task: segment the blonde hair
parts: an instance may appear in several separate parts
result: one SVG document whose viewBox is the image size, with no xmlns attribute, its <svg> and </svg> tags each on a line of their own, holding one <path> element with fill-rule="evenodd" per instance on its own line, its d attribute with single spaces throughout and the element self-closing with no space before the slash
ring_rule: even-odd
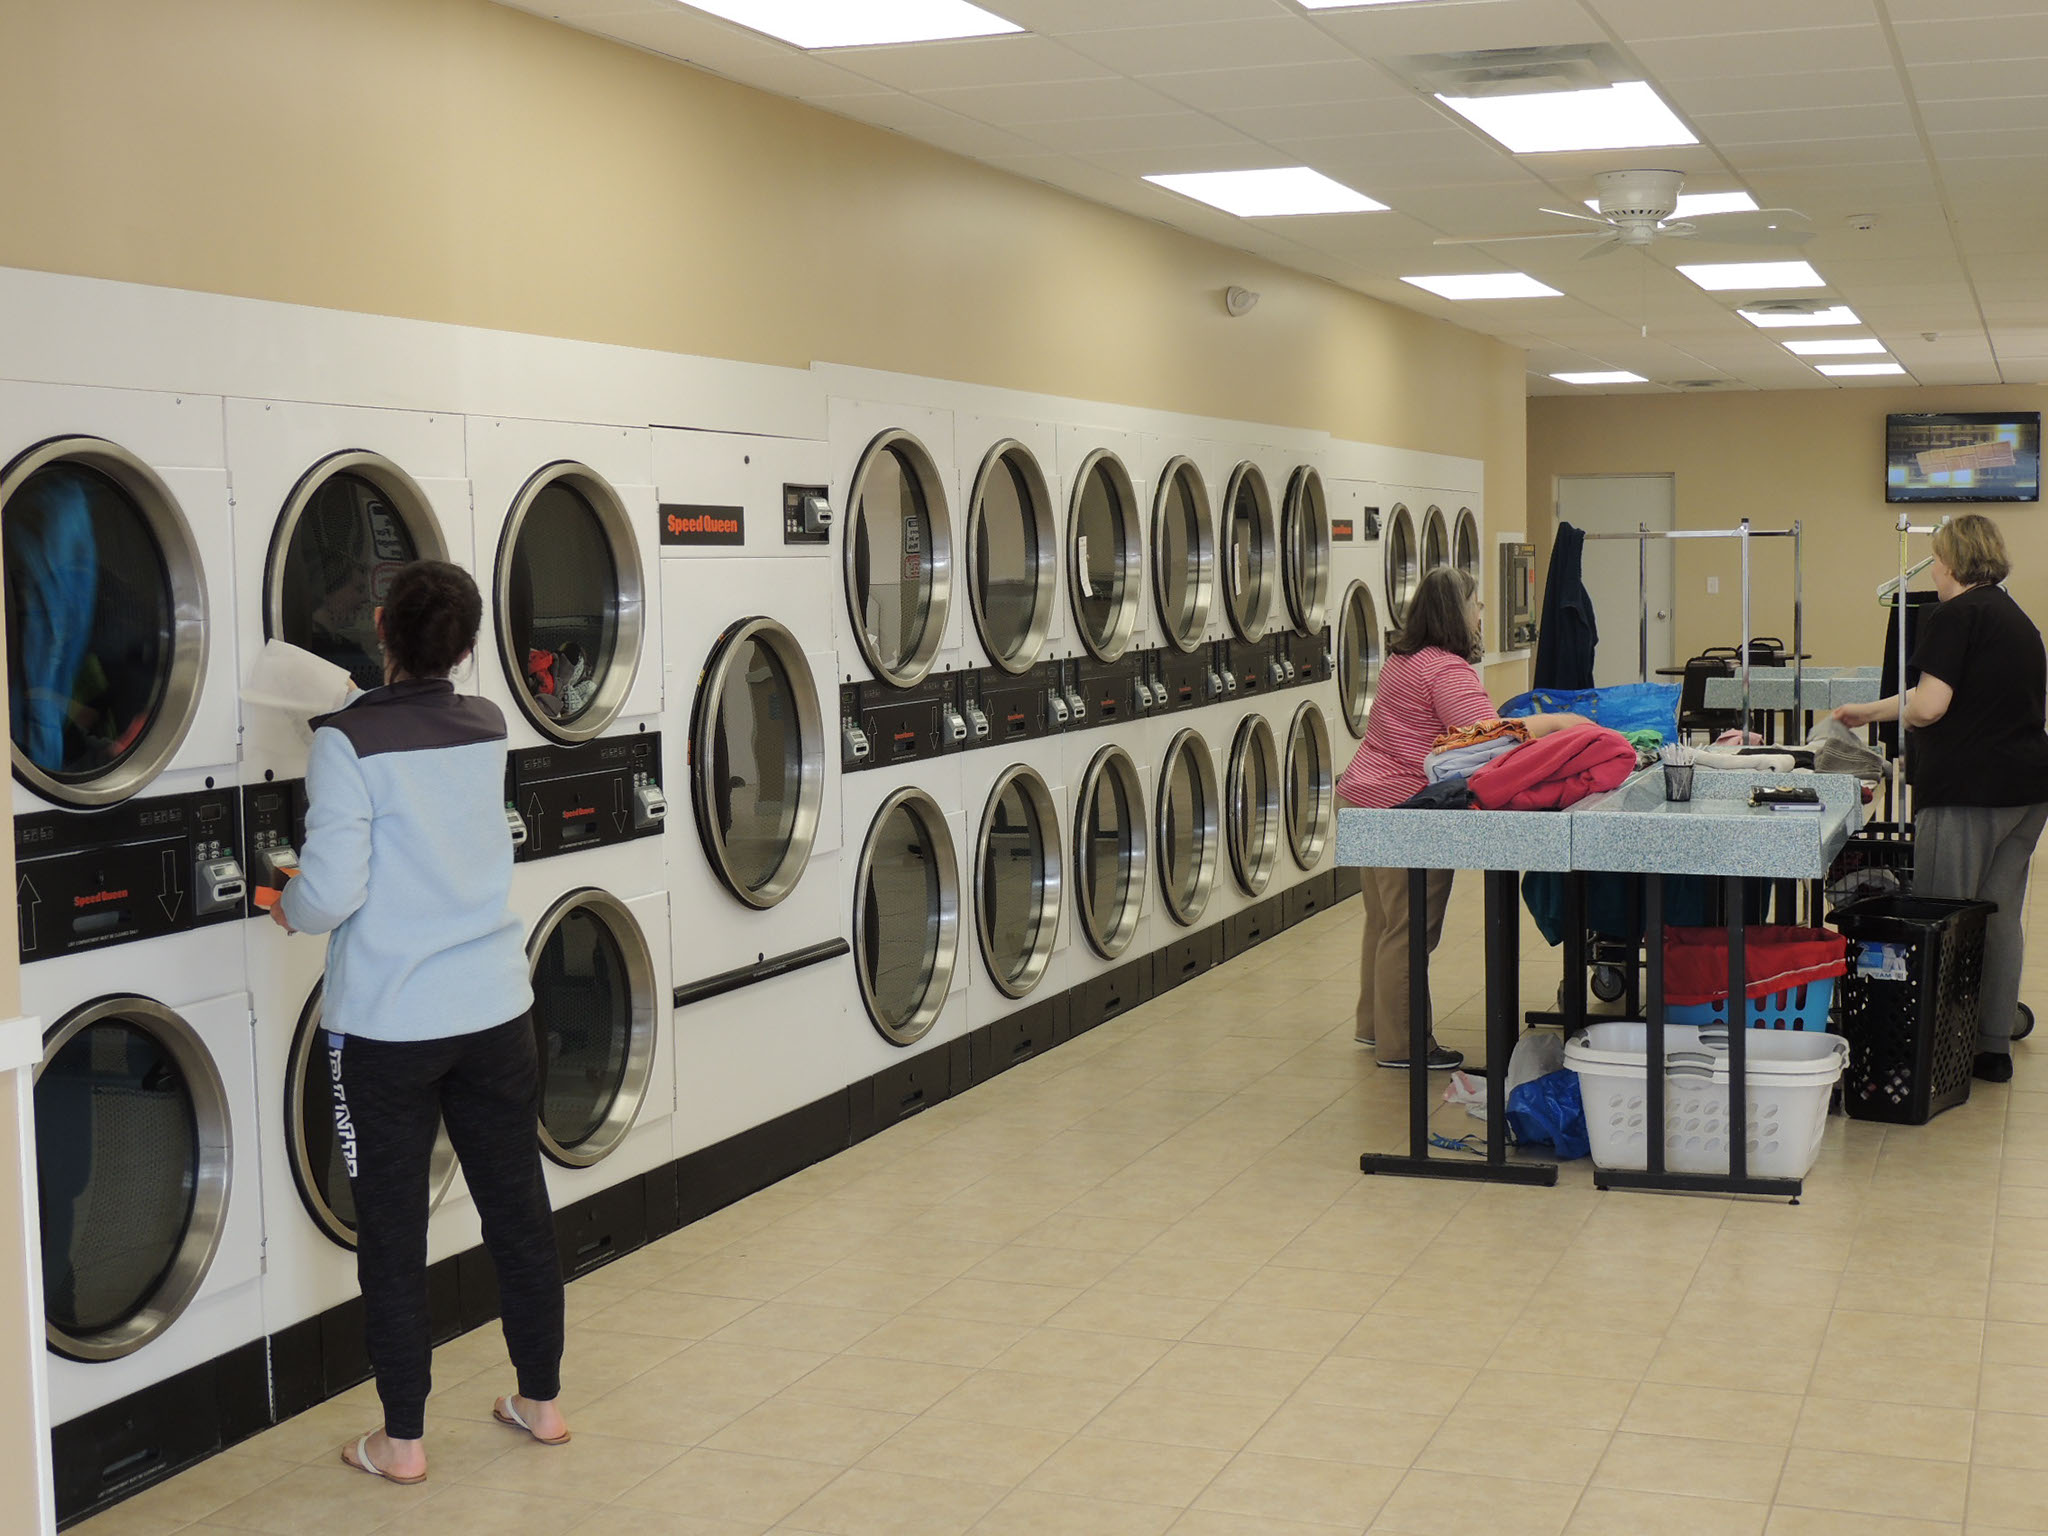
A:
<svg viewBox="0 0 2048 1536">
<path fill-rule="evenodd" d="M 1933 551 L 1962 586 L 1995 585 L 2003 582 L 2011 572 L 2011 562 L 2000 528 L 1989 518 L 1980 514 L 1963 514 L 1941 525 L 1932 538 Z"/>
</svg>

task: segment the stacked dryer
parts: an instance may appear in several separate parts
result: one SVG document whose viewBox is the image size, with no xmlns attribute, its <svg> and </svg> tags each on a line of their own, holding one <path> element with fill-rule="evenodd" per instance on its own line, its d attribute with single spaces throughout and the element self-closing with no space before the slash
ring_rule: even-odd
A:
<svg viewBox="0 0 2048 1536">
<path fill-rule="evenodd" d="M 268 1419 L 260 1295 L 263 1219 L 256 1150 L 259 1115 L 239 923 L 243 889 L 233 778 L 236 748 L 234 577 L 219 399 L 0 383 L 0 512 L 7 576 L 6 614 L 23 1007 L 45 1025 L 45 1054 L 34 1085 L 46 1336 L 60 1516 L 67 1519 L 253 1431 Z"/>
<path fill-rule="evenodd" d="M 233 486 L 237 642 L 245 674 L 269 638 L 284 640 L 346 668 L 361 689 L 383 683 L 375 614 L 393 574 L 416 558 L 471 562 L 472 532 L 463 425 L 459 416 L 237 399 L 226 402 L 227 462 Z M 251 905 L 242 930 L 255 1016 L 267 1260 L 260 1314 L 271 1344 L 277 1412 L 286 1417 L 367 1376 L 354 1248 L 354 1210 L 335 1126 L 323 998 L 326 944 L 319 936 L 286 934 Z M 247 711 L 240 776 L 252 882 L 274 886 L 303 836 L 308 729 L 278 710 L 253 707 Z M 455 1258 L 479 1240 L 474 1212 L 445 1205 L 456 1167 L 444 1139 L 436 1159 L 429 1253 L 436 1338 L 451 1336 L 462 1327 Z"/>
</svg>

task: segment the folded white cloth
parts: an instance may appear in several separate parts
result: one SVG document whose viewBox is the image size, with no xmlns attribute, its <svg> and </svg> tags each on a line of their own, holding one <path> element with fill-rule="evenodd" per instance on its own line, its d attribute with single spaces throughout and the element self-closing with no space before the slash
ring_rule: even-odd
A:
<svg viewBox="0 0 2048 1536">
<path fill-rule="evenodd" d="M 1794 771 L 1797 761 L 1788 754 L 1749 753 L 1743 754 L 1696 750 L 1691 755 L 1691 762 L 1696 766 L 1711 768 L 1753 772 L 1784 773 Z"/>
</svg>

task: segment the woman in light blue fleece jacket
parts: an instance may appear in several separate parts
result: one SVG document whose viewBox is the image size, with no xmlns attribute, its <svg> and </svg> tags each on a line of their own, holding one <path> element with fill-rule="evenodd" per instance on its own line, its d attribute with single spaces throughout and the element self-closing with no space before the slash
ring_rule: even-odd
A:
<svg viewBox="0 0 2048 1536">
<path fill-rule="evenodd" d="M 493 1405 L 496 1418 L 548 1445 L 569 1439 L 557 1402 L 563 1337 L 563 1290 L 536 1129 L 539 1073 L 526 958 L 509 896 L 513 852 L 503 809 L 506 727 L 495 705 L 456 692 L 447 675 L 475 647 L 482 601 L 469 574 L 443 562 L 416 562 L 396 574 L 378 618 L 387 682 L 317 721 L 307 774 L 308 812 L 298 874 L 286 884 L 272 917 L 291 932 L 330 934 L 324 1010 L 336 1123 L 358 1213 L 358 1262 L 368 1350 L 385 1416 L 383 1427 L 342 1448 L 347 1464 L 398 1483 L 425 1478 L 424 1417 L 431 1363 L 426 1272 L 429 1163 L 438 1125 L 445 1123 L 478 1209 L 500 1287 L 504 1330 L 519 1389 Z"/>
</svg>

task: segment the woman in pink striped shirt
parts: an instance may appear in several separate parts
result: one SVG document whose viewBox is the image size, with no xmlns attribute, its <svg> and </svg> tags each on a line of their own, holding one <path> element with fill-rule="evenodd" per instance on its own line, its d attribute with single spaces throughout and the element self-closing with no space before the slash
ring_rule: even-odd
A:
<svg viewBox="0 0 2048 1536">
<path fill-rule="evenodd" d="M 1498 716 L 1473 664 L 1482 656 L 1481 604 L 1475 579 L 1464 571 L 1441 567 L 1423 576 L 1380 674 L 1364 738 L 1337 788 L 1342 805 L 1390 809 L 1426 788 L 1423 762 L 1438 736 Z M 1380 1066 L 1407 1067 L 1412 1044 L 1408 1004 L 1409 913 L 1406 870 L 1369 868 L 1361 871 L 1365 921 L 1355 1039 L 1374 1048 Z M 1452 883 L 1451 870 L 1427 873 L 1427 946 L 1431 952 L 1438 946 Z M 1463 1064 L 1462 1054 L 1438 1046 L 1426 1022 L 1423 1033 L 1431 1069 L 1454 1070 Z M 1531 738 L 1585 722 L 1580 716 L 1558 714 L 1527 719 Z"/>
</svg>

